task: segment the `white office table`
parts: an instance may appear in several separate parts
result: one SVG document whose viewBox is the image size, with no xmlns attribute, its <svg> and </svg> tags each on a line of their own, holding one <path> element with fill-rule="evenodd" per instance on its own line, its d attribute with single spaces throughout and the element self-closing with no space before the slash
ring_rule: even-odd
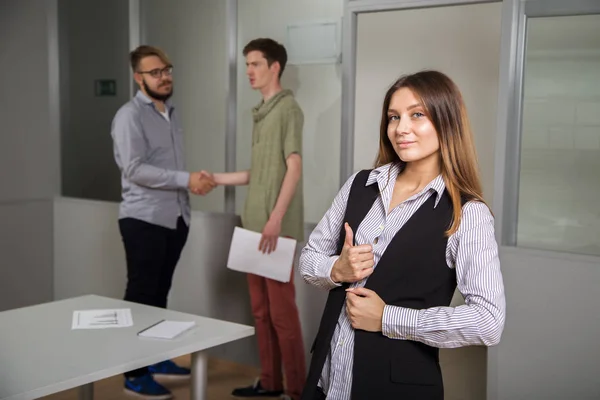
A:
<svg viewBox="0 0 600 400">
<path fill-rule="evenodd" d="M 0 312 L 0 400 L 25 400 L 34 399 L 80 386 L 80 398 L 90 400 L 93 396 L 93 382 L 131 370 L 192 353 L 191 400 L 206 400 L 207 357 L 204 351 L 212 347 L 253 335 L 253 327 L 92 295 Z M 130 307 L 134 326 L 120 328 L 71 330 L 74 310 L 103 309 L 113 309 Z M 196 326 L 173 340 L 160 340 L 137 337 L 137 332 L 163 319 L 187 321 L 195 320 Z"/>
</svg>

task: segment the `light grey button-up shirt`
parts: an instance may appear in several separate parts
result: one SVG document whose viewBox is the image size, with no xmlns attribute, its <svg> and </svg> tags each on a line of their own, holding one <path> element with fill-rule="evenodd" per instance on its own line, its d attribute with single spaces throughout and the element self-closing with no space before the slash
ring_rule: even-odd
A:
<svg viewBox="0 0 600 400">
<path fill-rule="evenodd" d="M 169 101 L 166 105 L 169 117 L 169 121 L 159 113 L 151 99 L 139 90 L 135 97 L 119 109 L 112 122 L 111 135 L 113 139 L 115 160 L 121 172 L 122 188 L 122 201 L 120 205 L 119 218 L 134 218 L 175 230 L 178 217 L 182 216 L 185 222 L 189 225 L 190 217 L 190 209 L 188 189 L 189 175 L 185 170 L 183 147 L 183 131 L 174 108 Z"/>
</svg>

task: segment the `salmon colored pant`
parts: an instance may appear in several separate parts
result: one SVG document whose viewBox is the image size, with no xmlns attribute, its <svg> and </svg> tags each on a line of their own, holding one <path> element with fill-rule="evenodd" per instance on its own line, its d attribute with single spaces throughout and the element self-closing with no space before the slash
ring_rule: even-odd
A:
<svg viewBox="0 0 600 400">
<path fill-rule="evenodd" d="M 295 400 L 300 398 L 306 378 L 305 358 L 302 334 L 298 311 L 295 299 L 295 287 L 293 281 L 294 272 L 292 268 L 290 281 L 285 283 L 251 274 L 247 274 L 248 280 L 252 311 L 255 321 L 255 327 L 261 364 L 261 372 L 260 381 L 263 388 L 269 390 L 283 390 L 282 363 L 285 375 L 286 385 L 285 393 Z"/>
</svg>

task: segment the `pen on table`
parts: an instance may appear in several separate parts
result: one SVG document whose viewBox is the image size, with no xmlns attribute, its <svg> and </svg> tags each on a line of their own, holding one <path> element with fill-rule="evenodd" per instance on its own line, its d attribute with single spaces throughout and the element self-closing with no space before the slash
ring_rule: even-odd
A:
<svg viewBox="0 0 600 400">
<path fill-rule="evenodd" d="M 137 333 L 137 335 L 138 335 L 151 328 L 165 321 L 164 319 L 162 320 L 161 320 L 151 325 L 146 328 L 145 328 Z"/>
</svg>

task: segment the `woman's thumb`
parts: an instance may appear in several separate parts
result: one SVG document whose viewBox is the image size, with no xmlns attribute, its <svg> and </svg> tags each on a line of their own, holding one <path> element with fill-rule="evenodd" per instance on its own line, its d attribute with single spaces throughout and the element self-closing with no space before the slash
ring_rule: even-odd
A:
<svg viewBox="0 0 600 400">
<path fill-rule="evenodd" d="M 354 245 L 353 238 L 353 232 L 351 228 L 348 223 L 345 223 L 345 229 L 346 233 L 345 240 L 345 244 L 351 247 Z"/>
</svg>

